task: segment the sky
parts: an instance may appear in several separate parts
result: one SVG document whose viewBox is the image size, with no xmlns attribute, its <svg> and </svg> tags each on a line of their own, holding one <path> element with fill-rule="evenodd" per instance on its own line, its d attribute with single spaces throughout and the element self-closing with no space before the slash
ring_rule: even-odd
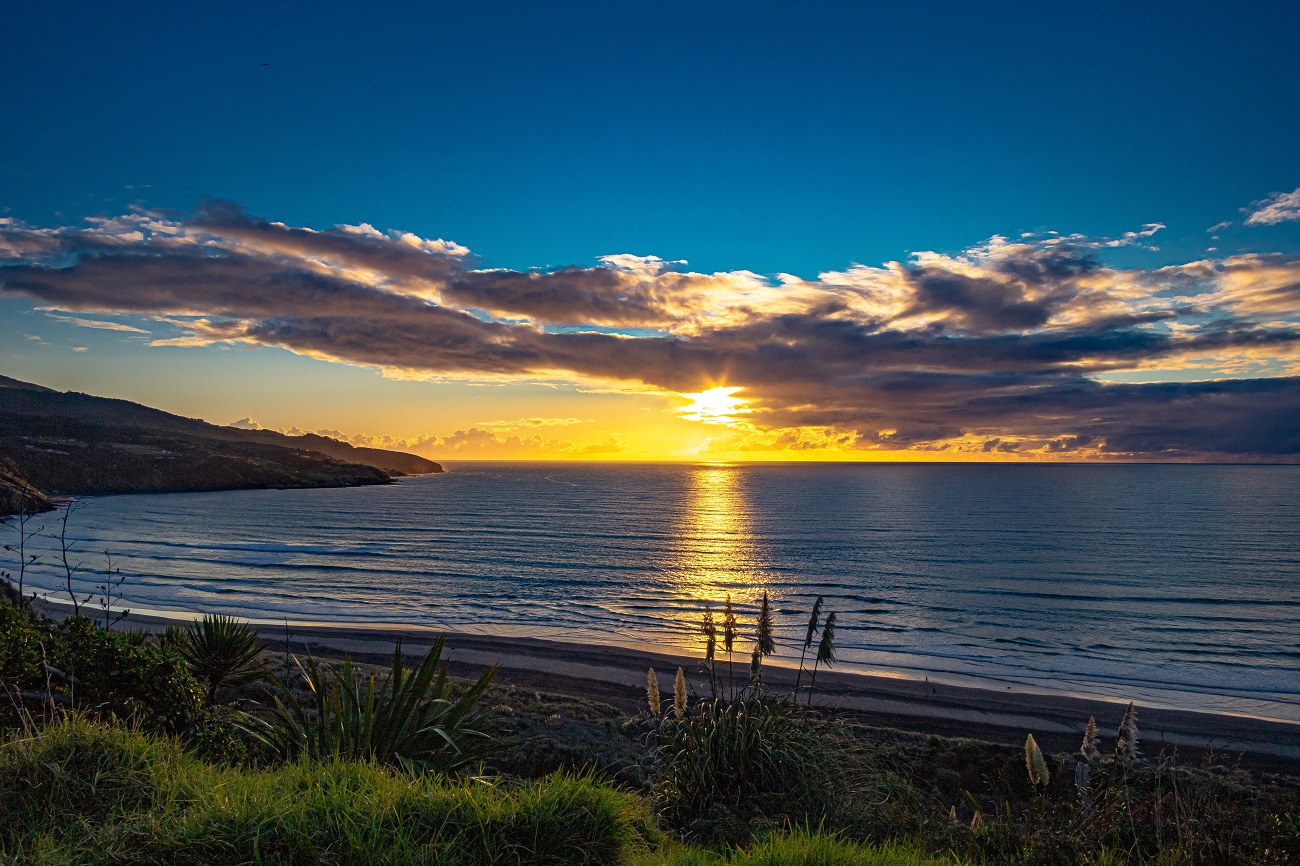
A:
<svg viewBox="0 0 1300 866">
<path fill-rule="evenodd" d="M 1300 6 L 1275 4 L 654 4 L 143 4 L 14 9 L 0 41 L 9 94 L 0 137 L 0 373 L 51 387 L 123 398 L 216 423 L 312 432 L 449 459 L 759 460 L 1300 460 Z"/>
</svg>

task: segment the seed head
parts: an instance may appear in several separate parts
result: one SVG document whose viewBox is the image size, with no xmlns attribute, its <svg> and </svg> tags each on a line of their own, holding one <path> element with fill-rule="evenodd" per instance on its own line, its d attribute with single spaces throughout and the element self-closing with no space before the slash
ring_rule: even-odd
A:
<svg viewBox="0 0 1300 866">
<path fill-rule="evenodd" d="M 656 673 L 653 668 L 649 668 L 647 678 L 647 695 L 651 713 L 656 717 L 660 715 L 661 707 L 661 699 L 659 686 Z"/>
<path fill-rule="evenodd" d="M 1101 757 L 1099 749 L 1099 737 L 1095 717 L 1090 716 L 1090 718 L 1085 729 L 1084 735 L 1081 747 L 1081 753 L 1086 760 L 1090 761 L 1098 759 Z"/>
<path fill-rule="evenodd" d="M 1030 783 L 1037 786 L 1047 786 L 1050 776 L 1045 759 L 1032 734 L 1028 734 L 1025 746 L 1026 764 Z"/>
<path fill-rule="evenodd" d="M 679 720 L 686 715 L 687 705 L 687 701 L 686 682 L 683 669 L 679 666 L 674 685 L 674 713 Z"/>
</svg>

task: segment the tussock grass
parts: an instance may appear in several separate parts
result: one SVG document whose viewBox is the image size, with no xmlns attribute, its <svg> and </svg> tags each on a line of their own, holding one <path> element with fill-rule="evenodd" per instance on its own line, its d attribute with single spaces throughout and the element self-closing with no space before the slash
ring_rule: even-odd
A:
<svg viewBox="0 0 1300 866">
<path fill-rule="evenodd" d="M 0 746 L 0 860 L 38 864 L 245 864 L 619 864 L 657 840 L 644 802 L 583 777 L 562 774 L 506 788 L 410 776 L 367 762 L 300 762 L 272 770 L 253 771 L 217 768 L 200 763 L 171 743 L 122 728 L 101 728 L 83 721 L 68 721 Z"/>
</svg>

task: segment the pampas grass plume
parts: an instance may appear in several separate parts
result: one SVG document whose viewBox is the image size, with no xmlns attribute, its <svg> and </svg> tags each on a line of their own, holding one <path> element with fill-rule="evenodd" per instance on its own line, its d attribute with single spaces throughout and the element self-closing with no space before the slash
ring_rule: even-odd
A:
<svg viewBox="0 0 1300 866">
<path fill-rule="evenodd" d="M 676 675 L 674 686 L 674 713 L 679 720 L 686 715 L 687 703 L 686 681 L 683 669 L 680 666 Z"/>
<path fill-rule="evenodd" d="M 1081 753 L 1085 759 L 1090 761 L 1099 759 L 1101 757 L 1099 749 L 1099 737 L 1095 717 L 1091 716 L 1090 717 L 1086 727 L 1081 747 Z"/>
<path fill-rule="evenodd" d="M 1130 701 L 1119 727 L 1119 734 L 1116 746 L 1117 755 L 1130 759 L 1137 759 L 1139 755 L 1138 750 L 1138 731 L 1136 713 L 1134 703 Z"/>
<path fill-rule="evenodd" d="M 714 661 L 716 648 L 717 629 L 711 609 L 706 599 L 704 610 L 701 631 L 706 637 L 706 650 L 705 655 L 706 663 L 710 664 Z"/>
<path fill-rule="evenodd" d="M 652 666 L 648 671 L 647 680 L 647 695 L 650 708 L 652 715 L 659 716 L 661 711 L 661 699 L 659 686 L 657 676 Z"/>
<path fill-rule="evenodd" d="M 723 636 L 724 648 L 729 655 L 732 651 L 735 639 L 737 635 L 737 622 L 732 607 L 730 595 L 728 594 L 725 600 L 723 615 Z"/>
<path fill-rule="evenodd" d="M 1026 766 L 1031 784 L 1038 786 L 1046 786 L 1051 779 L 1045 759 L 1033 735 L 1028 734 L 1025 745 Z"/>
<path fill-rule="evenodd" d="M 763 656 L 774 654 L 776 649 L 773 634 L 773 624 L 768 593 L 764 591 L 761 601 L 757 621 L 757 651 Z"/>
</svg>

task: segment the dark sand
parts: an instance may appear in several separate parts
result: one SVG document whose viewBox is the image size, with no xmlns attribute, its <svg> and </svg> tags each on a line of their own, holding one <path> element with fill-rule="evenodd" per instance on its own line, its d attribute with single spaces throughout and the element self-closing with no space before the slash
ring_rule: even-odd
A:
<svg viewBox="0 0 1300 866">
<path fill-rule="evenodd" d="M 1021 743 L 1030 731 L 1049 749 L 1066 752 L 1076 749 L 1089 716 L 1095 716 L 1105 740 L 1112 742 L 1126 705 L 1118 702 L 1073 696 L 984 689 L 899 678 L 823 670 L 818 675 L 814 706 L 834 707 L 870 724 L 932 734 Z M 647 669 L 653 664 L 667 693 L 679 666 L 683 667 L 693 690 L 707 692 L 708 684 L 700 656 L 525 637 L 501 637 L 449 632 L 446 643 L 455 673 L 467 674 L 500 664 L 499 679 L 520 687 L 605 701 L 631 713 L 644 708 Z M 1208 750 L 1240 756 L 1248 764 L 1281 772 L 1300 772 L 1300 724 L 1240 716 L 1144 706 L 1136 695 L 1143 753 L 1156 755 L 1163 746 L 1176 747 L 1182 760 L 1200 760 Z M 440 632 L 417 627 L 290 624 L 287 632 L 290 651 L 380 663 L 390 660 L 395 639 L 402 639 L 405 654 L 422 655 Z M 776 691 L 788 691 L 795 681 L 794 669 L 765 663 L 763 680 Z M 286 646 L 285 625 L 256 625 L 272 650 Z M 126 625 L 154 630 L 178 620 L 132 614 Z M 748 674 L 748 654 L 737 653 L 735 669 L 739 680 Z M 725 660 L 718 667 L 725 678 Z"/>
</svg>

